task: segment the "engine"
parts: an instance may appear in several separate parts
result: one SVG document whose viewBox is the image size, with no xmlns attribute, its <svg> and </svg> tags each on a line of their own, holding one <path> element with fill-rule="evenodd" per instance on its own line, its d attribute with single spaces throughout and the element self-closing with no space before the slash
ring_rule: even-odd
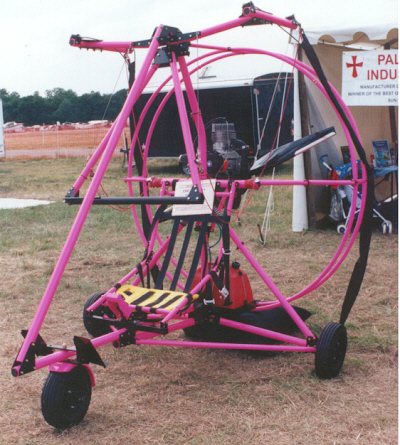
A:
<svg viewBox="0 0 400 445">
<path fill-rule="evenodd" d="M 223 118 L 218 118 L 213 121 L 224 119 L 224 123 L 211 123 L 211 133 L 207 132 L 208 137 L 207 152 L 207 170 L 210 177 L 242 179 L 246 179 L 250 177 L 250 169 L 249 158 L 250 150 L 248 145 L 243 141 L 236 138 L 236 133 L 233 123 L 229 123 Z M 187 163 L 187 154 L 179 156 L 179 161 L 182 169 L 185 174 L 190 174 Z M 211 144 L 209 143 L 211 138 Z"/>
<path fill-rule="evenodd" d="M 249 146 L 245 144 L 242 140 L 236 139 L 236 134 L 233 123 L 213 123 L 211 131 L 212 150 L 208 150 L 207 165 L 208 172 L 212 177 L 219 176 L 217 177 L 225 176 L 244 179 L 250 177 L 250 172 L 248 159 L 249 155 Z"/>
</svg>

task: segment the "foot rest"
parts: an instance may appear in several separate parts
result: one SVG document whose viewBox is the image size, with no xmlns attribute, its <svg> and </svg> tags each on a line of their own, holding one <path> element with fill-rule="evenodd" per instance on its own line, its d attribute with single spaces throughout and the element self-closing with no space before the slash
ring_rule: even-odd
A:
<svg viewBox="0 0 400 445">
<path fill-rule="evenodd" d="M 180 292 L 144 288 L 131 285 L 124 285 L 116 292 L 121 295 L 128 304 L 130 304 L 141 307 L 147 307 L 157 309 L 173 310 L 187 295 L 186 293 Z M 196 294 L 191 298 L 195 300 L 200 296 Z"/>
</svg>

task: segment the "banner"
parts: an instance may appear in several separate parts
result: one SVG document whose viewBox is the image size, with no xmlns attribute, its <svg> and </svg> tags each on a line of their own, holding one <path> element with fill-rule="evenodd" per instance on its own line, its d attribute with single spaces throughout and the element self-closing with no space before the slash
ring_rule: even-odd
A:
<svg viewBox="0 0 400 445">
<path fill-rule="evenodd" d="M 370 51 L 364 51 L 344 52 L 342 56 L 342 97 L 347 106 L 398 106 L 398 50 L 372 50 Z"/>
</svg>

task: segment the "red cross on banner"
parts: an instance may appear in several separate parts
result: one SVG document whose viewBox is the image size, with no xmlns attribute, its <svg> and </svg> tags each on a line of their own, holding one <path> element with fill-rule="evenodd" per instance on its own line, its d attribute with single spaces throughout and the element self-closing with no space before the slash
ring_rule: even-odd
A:
<svg viewBox="0 0 400 445">
<path fill-rule="evenodd" d="M 346 63 L 347 68 L 353 68 L 352 77 L 355 78 L 358 76 L 357 69 L 357 67 L 361 67 L 363 66 L 363 62 L 359 62 L 359 63 L 356 62 L 357 58 L 357 56 L 352 56 L 353 63 Z"/>
</svg>

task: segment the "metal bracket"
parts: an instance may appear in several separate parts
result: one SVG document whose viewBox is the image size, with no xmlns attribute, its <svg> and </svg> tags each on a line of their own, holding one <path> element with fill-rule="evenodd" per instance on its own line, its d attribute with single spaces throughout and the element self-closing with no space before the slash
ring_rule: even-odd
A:
<svg viewBox="0 0 400 445">
<path fill-rule="evenodd" d="M 106 363 L 102 360 L 97 351 L 91 342 L 91 340 L 83 337 L 76 336 L 73 338 L 76 349 L 77 362 L 80 364 L 87 364 L 91 363 L 106 367 Z"/>
<path fill-rule="evenodd" d="M 172 51 L 170 47 L 168 47 L 170 46 L 159 49 L 154 59 L 154 63 L 155 65 L 159 65 L 159 67 L 165 67 L 169 66 L 172 61 Z"/>
<path fill-rule="evenodd" d="M 66 203 L 65 198 L 70 198 L 79 197 L 79 189 L 78 191 L 75 195 L 75 192 L 74 187 L 71 187 L 68 191 L 66 195 L 65 194 L 64 203 L 65 201 Z"/>
<path fill-rule="evenodd" d="M 119 335 L 119 340 L 115 342 L 114 343 L 114 347 L 121 347 L 133 344 L 136 344 L 136 340 L 135 336 L 136 330 L 128 330 L 127 328 L 127 330 Z"/>
<path fill-rule="evenodd" d="M 188 48 L 189 48 L 190 44 L 189 42 L 182 42 L 175 45 L 168 45 L 165 47 L 159 49 L 154 59 L 154 64 L 160 67 L 165 67 L 169 66 L 172 61 L 172 53 L 174 53 L 177 57 L 190 55 Z"/>
<path fill-rule="evenodd" d="M 174 27 L 168 26 L 164 26 L 159 37 L 157 39 L 161 45 L 167 45 L 172 43 L 183 42 L 193 39 L 200 36 L 202 32 L 196 31 L 198 32 L 191 32 L 183 34 L 179 29 Z"/>
<path fill-rule="evenodd" d="M 135 41 L 131 43 L 131 47 L 134 48 L 147 48 L 150 46 L 152 39 L 152 38 L 150 39 L 138 41 Z"/>
<path fill-rule="evenodd" d="M 193 40 L 201 35 L 200 31 L 185 33 L 184 34 L 177 28 L 169 26 L 164 26 L 159 37 L 157 39 L 160 45 L 161 46 L 179 42 L 185 42 Z M 150 39 L 132 42 L 131 45 L 132 48 L 148 48 L 150 45 L 154 35 L 154 32 L 153 35 Z"/>
<path fill-rule="evenodd" d="M 163 26 L 163 27 L 159 36 L 157 39 L 161 45 L 166 45 L 170 43 L 177 42 L 178 40 L 178 35 L 182 36 L 182 32 L 177 28 L 169 26 Z"/>
<path fill-rule="evenodd" d="M 241 25 L 242 27 L 246 26 L 259 25 L 268 24 L 272 24 L 272 22 L 265 19 L 261 19 L 257 17 L 252 17 L 254 18 L 251 18 L 246 22 Z M 242 10 L 243 12 L 241 17 L 244 17 L 252 13 L 254 14 L 258 8 L 252 3 L 254 2 L 249 2 L 245 4 L 244 3 Z"/>
<path fill-rule="evenodd" d="M 243 13 L 244 15 L 248 15 L 250 12 L 254 13 L 256 12 L 256 8 L 252 1 L 249 2 L 244 4 L 243 5 Z"/>
<path fill-rule="evenodd" d="M 307 340 L 307 346 L 314 347 L 316 347 L 318 339 L 316 336 L 316 338 L 312 337 L 307 337 L 306 342 Z"/>
<path fill-rule="evenodd" d="M 190 202 L 201 204 L 204 202 L 204 196 L 199 192 L 198 187 L 196 184 L 194 184 L 189 193 L 189 194 L 186 199 Z"/>
<path fill-rule="evenodd" d="M 272 24 L 272 22 L 265 19 L 261 19 L 259 18 L 255 17 L 250 19 L 249 20 L 241 25 L 242 27 L 247 26 L 259 25 Z"/>
<path fill-rule="evenodd" d="M 119 340 L 114 343 L 114 347 L 122 347 L 127 346 L 132 344 L 136 344 L 136 331 L 140 331 L 151 332 L 159 334 L 164 335 L 168 333 L 168 327 L 166 323 L 160 323 L 160 327 L 140 325 L 140 323 L 136 323 L 134 324 L 130 324 L 128 328 L 123 332 L 119 336 Z"/>
<path fill-rule="evenodd" d="M 35 356 L 43 356 L 51 354 L 53 352 L 52 348 L 48 346 L 38 333 L 36 341 L 31 343 L 25 356 L 22 362 L 16 360 L 13 365 L 12 370 L 12 374 L 15 378 L 19 375 L 23 375 L 27 373 L 35 370 Z M 29 330 L 22 330 L 21 333 L 24 338 L 25 338 Z M 20 366 L 19 373 L 13 368 Z"/>
</svg>

